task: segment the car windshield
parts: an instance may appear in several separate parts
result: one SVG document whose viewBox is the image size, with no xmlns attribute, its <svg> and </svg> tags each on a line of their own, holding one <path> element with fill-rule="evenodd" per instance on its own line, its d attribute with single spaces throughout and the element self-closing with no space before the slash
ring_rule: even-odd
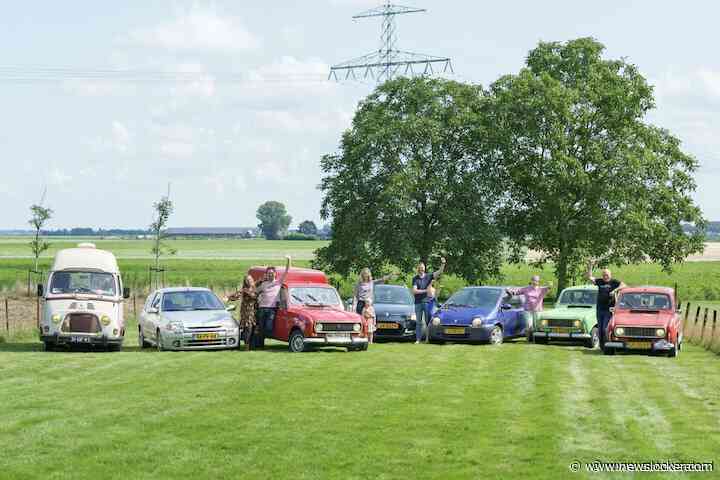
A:
<svg viewBox="0 0 720 480">
<path fill-rule="evenodd" d="M 594 306 L 597 302 L 597 290 L 579 290 L 575 289 L 573 290 L 565 290 L 561 295 L 558 301 L 559 304 L 570 305 L 585 305 Z"/>
<path fill-rule="evenodd" d="M 115 296 L 117 291 L 115 279 L 112 274 L 108 273 L 94 272 L 70 271 L 53 272 L 50 288 L 50 294 L 86 294 L 108 296 Z"/>
<path fill-rule="evenodd" d="M 168 292 L 163 295 L 162 306 L 162 310 L 166 312 L 175 311 L 215 310 L 224 310 L 224 305 L 220 301 L 215 294 L 209 291 L 183 291 L 181 292 Z"/>
<path fill-rule="evenodd" d="M 328 287 L 294 287 L 289 289 L 289 296 L 291 304 L 324 305 L 338 305 L 342 303 L 335 289 Z"/>
<path fill-rule="evenodd" d="M 374 287 L 374 302 L 377 304 L 388 304 L 407 305 L 411 305 L 414 303 L 414 299 L 411 293 L 406 287 L 378 285 Z"/>
<path fill-rule="evenodd" d="M 498 299 L 503 293 L 503 289 L 485 288 L 465 288 L 451 296 L 444 305 L 447 306 L 458 306 L 479 308 L 484 307 L 488 307 L 492 308 L 496 306 Z"/>
<path fill-rule="evenodd" d="M 667 294 L 647 293 L 625 293 L 621 295 L 618 305 L 619 308 L 638 310 L 666 310 L 671 309 L 671 303 L 670 298 Z"/>
</svg>

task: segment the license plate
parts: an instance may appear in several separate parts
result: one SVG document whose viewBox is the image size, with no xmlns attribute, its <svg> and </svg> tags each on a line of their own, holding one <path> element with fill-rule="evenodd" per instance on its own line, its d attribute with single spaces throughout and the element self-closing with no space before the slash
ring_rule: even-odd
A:
<svg viewBox="0 0 720 480">
<path fill-rule="evenodd" d="M 651 349 L 652 347 L 652 343 L 648 341 L 644 341 L 636 342 L 631 341 L 626 343 L 627 348 L 632 349 L 644 350 Z"/>
<path fill-rule="evenodd" d="M 333 335 L 327 334 L 326 337 L 327 341 L 331 343 L 348 343 L 352 340 L 351 339 L 350 335 L 345 335 L 337 334 Z"/>
<path fill-rule="evenodd" d="M 573 329 L 570 327 L 551 327 L 550 330 L 553 333 L 570 333 Z"/>
<path fill-rule="evenodd" d="M 90 337 L 82 336 L 71 336 L 69 340 L 73 343 L 90 343 Z"/>
<path fill-rule="evenodd" d="M 195 334 L 194 337 L 195 340 L 214 340 L 218 338 L 218 334 L 216 333 L 205 333 L 201 334 Z"/>
<path fill-rule="evenodd" d="M 444 333 L 450 335 L 461 335 L 465 334 L 465 328 L 461 327 L 449 327 L 451 328 L 446 328 L 444 329 Z"/>
<path fill-rule="evenodd" d="M 376 325 L 378 329 L 395 329 L 399 328 L 399 324 L 397 323 L 380 322 Z"/>
</svg>

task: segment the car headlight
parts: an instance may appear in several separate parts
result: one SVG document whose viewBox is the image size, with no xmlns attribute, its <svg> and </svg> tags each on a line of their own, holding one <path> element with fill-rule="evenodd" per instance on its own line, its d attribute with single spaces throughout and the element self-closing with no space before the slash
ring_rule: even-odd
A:
<svg viewBox="0 0 720 480">
<path fill-rule="evenodd" d="M 541 326 L 546 327 L 548 325 L 548 321 L 544 319 L 541 322 Z"/>
<path fill-rule="evenodd" d="M 183 328 L 183 324 L 179 322 L 170 322 L 166 325 L 166 329 L 170 331 L 181 332 L 182 332 Z"/>
<path fill-rule="evenodd" d="M 322 332 L 323 330 L 323 324 L 321 323 L 316 323 L 315 326 L 315 331 L 318 332 Z"/>
<path fill-rule="evenodd" d="M 100 320 L 102 325 L 105 326 L 109 326 L 111 322 L 111 320 L 109 316 L 105 315 L 103 315 Z"/>
<path fill-rule="evenodd" d="M 659 337 L 665 337 L 665 329 L 661 328 L 657 328 L 655 334 Z"/>
<path fill-rule="evenodd" d="M 61 322 L 62 318 L 62 316 L 58 314 L 54 314 L 51 318 L 52 323 L 57 324 Z"/>
<path fill-rule="evenodd" d="M 415 313 L 413 313 L 407 318 L 412 321 L 416 321 L 417 318 Z"/>
<path fill-rule="evenodd" d="M 435 326 L 439 326 L 441 322 L 439 317 L 434 317 L 432 321 L 432 324 Z"/>
<path fill-rule="evenodd" d="M 624 333 L 624 328 L 620 327 L 616 327 L 618 328 L 615 328 L 614 332 L 616 336 L 623 336 L 625 332 Z"/>
<path fill-rule="evenodd" d="M 478 328 L 482 326 L 483 318 L 481 317 L 475 317 L 472 321 L 472 327 L 474 328 Z"/>
<path fill-rule="evenodd" d="M 353 331 L 356 332 L 360 332 L 362 327 L 360 323 L 356 323 L 354 324 L 353 325 Z"/>
<path fill-rule="evenodd" d="M 575 320 L 574 323 L 574 327 L 576 328 L 580 328 L 581 326 L 581 321 L 579 320 Z"/>
</svg>

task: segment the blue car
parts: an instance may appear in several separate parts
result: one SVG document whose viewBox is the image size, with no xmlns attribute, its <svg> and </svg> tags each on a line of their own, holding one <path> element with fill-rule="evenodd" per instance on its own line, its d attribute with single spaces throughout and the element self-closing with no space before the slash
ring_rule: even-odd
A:
<svg viewBox="0 0 720 480">
<path fill-rule="evenodd" d="M 511 295 L 506 292 L 507 287 L 467 287 L 453 294 L 433 316 L 429 330 L 431 342 L 440 343 L 447 341 L 456 342 L 488 342 L 492 344 L 501 344 L 505 339 L 525 336 L 527 327 L 522 308 L 523 300 L 522 296 Z"/>
<path fill-rule="evenodd" d="M 398 339 L 415 339 L 416 317 L 414 306 L 414 298 L 410 290 L 406 286 L 378 284 L 374 286 L 374 305 L 377 329 L 375 333 L 375 339 L 385 340 Z"/>
</svg>

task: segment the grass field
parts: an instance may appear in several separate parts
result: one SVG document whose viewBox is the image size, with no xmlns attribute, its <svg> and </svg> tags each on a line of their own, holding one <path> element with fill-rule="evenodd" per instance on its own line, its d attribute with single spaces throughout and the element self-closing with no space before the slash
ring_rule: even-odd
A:
<svg viewBox="0 0 720 480">
<path fill-rule="evenodd" d="M 121 353 L 42 352 L 36 340 L 0 344 L 0 470 L 2 479 L 249 478 L 379 478 L 383 479 L 468 478 L 635 478 L 628 475 L 571 474 L 568 467 L 572 461 L 711 461 L 720 462 L 720 358 L 697 347 L 689 347 L 676 359 L 633 355 L 603 356 L 580 347 L 527 345 L 523 340 L 498 346 L 383 344 L 371 346 L 369 352 L 349 353 L 337 349 L 290 355 L 280 343 L 258 352 L 168 352 L 140 351 L 131 335 Z M 663 478 L 648 473 L 641 478 Z"/>
</svg>

